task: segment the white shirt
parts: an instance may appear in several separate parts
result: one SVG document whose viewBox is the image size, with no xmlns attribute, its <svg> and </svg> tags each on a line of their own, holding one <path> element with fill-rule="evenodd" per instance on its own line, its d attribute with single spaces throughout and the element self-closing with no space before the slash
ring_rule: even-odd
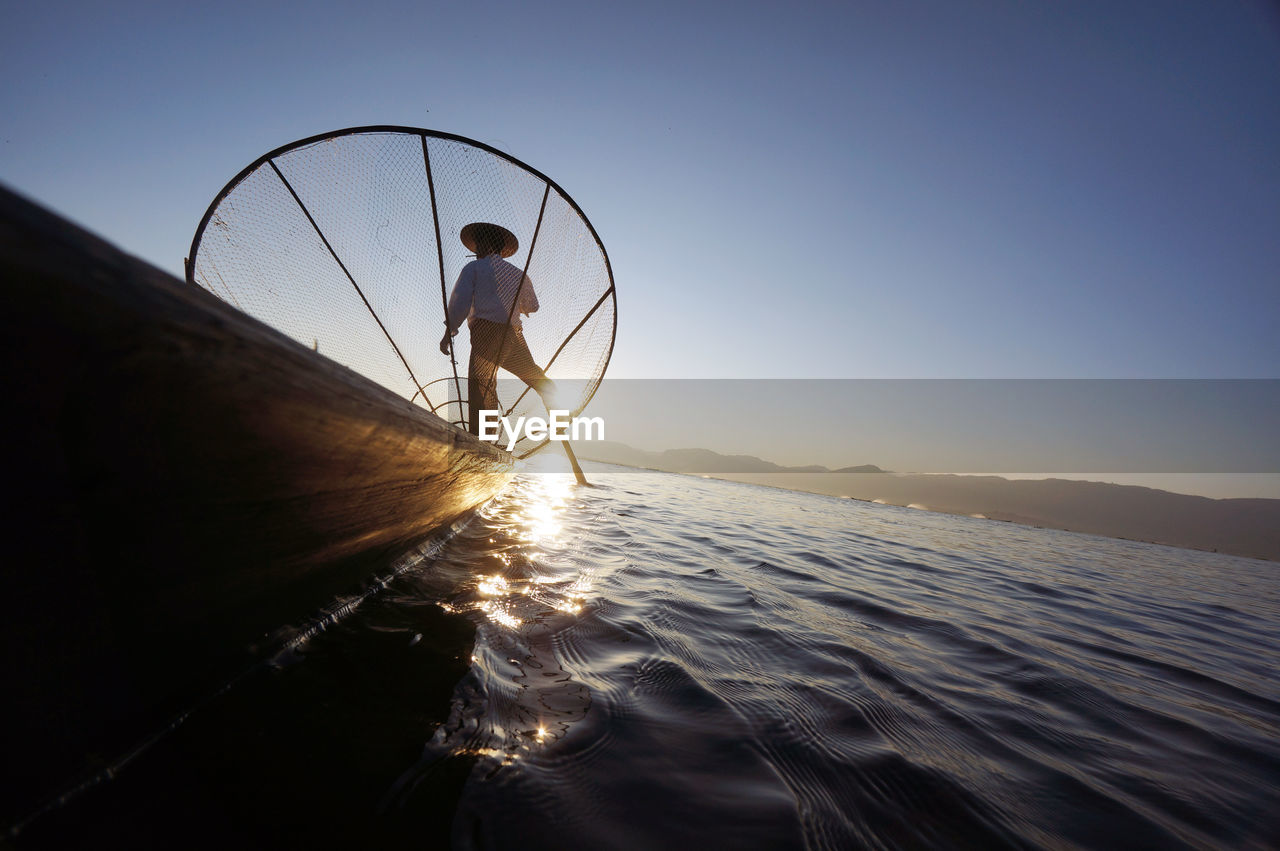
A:
<svg viewBox="0 0 1280 851">
<path fill-rule="evenodd" d="M 508 322 L 517 329 L 521 326 L 521 314 L 528 315 L 538 310 L 539 305 L 531 280 L 525 275 L 523 287 L 519 285 L 523 270 L 502 259 L 495 253 L 472 261 L 464 266 L 452 290 L 448 304 L 448 332 L 453 333 L 466 317 L 469 327 L 477 318 L 504 324 Z M 519 308 L 513 312 L 512 305 L 519 291 Z"/>
</svg>

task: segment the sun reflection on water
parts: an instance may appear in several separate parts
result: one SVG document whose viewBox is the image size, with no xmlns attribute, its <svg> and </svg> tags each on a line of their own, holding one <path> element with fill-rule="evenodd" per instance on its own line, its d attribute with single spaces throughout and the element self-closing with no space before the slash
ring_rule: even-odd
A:
<svg viewBox="0 0 1280 851">
<path fill-rule="evenodd" d="M 506 579 L 499 575 L 496 575 L 482 578 L 476 589 L 485 596 L 500 596 L 506 594 L 509 589 L 509 585 Z"/>
<path fill-rule="evenodd" d="M 483 613 L 488 621 L 506 630 L 515 631 L 528 624 L 537 623 L 552 615 L 577 615 L 581 613 L 592 589 L 591 571 L 578 566 L 566 575 L 561 566 L 571 542 L 565 540 L 565 515 L 572 505 L 575 482 L 571 474 L 544 473 L 525 477 L 494 508 L 490 517 L 497 531 L 488 540 L 493 547 L 488 557 L 494 569 L 481 573 L 474 582 L 472 604 L 459 607 Z"/>
<path fill-rule="evenodd" d="M 479 607 L 488 617 L 491 621 L 509 629 L 517 629 L 523 623 L 521 619 L 511 614 L 509 608 L 501 602 L 495 601 L 486 601 Z"/>
<path fill-rule="evenodd" d="M 522 511 L 513 518 L 520 527 L 521 539 L 531 543 L 554 542 L 562 531 L 561 515 L 573 491 L 574 481 L 571 475 L 546 473 L 530 477 L 527 497 L 523 502 Z"/>
<path fill-rule="evenodd" d="M 590 528 L 589 518 L 580 514 L 583 504 L 572 474 L 542 473 L 520 476 L 508 491 L 483 511 L 485 546 L 475 552 L 469 575 L 448 604 L 453 610 L 470 612 L 483 619 L 471 660 L 485 679 L 507 683 L 498 691 L 466 711 L 480 712 L 482 736 L 457 743 L 463 752 L 508 764 L 522 754 L 548 747 L 564 736 L 570 725 L 584 716 L 591 699 L 587 688 L 561 665 L 554 648 L 555 636 L 581 619 L 592 605 L 596 559 L 583 557 L 583 531 Z"/>
</svg>

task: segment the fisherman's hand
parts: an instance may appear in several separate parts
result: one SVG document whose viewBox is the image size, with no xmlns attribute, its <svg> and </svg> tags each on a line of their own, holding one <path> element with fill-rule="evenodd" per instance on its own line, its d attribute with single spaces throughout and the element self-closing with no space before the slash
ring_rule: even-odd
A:
<svg viewBox="0 0 1280 851">
<path fill-rule="evenodd" d="M 439 347 L 442 354 L 446 355 L 450 355 L 451 349 L 450 345 L 451 341 L 451 334 L 447 332 L 442 338 Z"/>
</svg>

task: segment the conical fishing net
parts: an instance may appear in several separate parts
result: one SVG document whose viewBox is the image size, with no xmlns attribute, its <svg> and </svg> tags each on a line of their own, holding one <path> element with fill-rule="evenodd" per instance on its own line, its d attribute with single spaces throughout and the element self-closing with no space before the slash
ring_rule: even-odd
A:
<svg viewBox="0 0 1280 851">
<path fill-rule="evenodd" d="M 469 426 L 471 395 L 509 416 L 545 416 L 549 401 L 577 416 L 595 393 L 610 358 L 616 325 L 615 290 L 605 249 L 580 209 L 554 182 L 510 156 L 465 138 L 415 128 L 366 126 L 306 139 L 270 152 L 240 173 L 216 198 L 197 231 L 188 263 L 187 279 L 322 354 L 358 372 L 462 428 Z M 512 234 L 519 246 L 475 286 L 477 313 L 485 291 L 493 320 L 470 319 L 452 339 L 452 356 L 440 353 L 448 299 L 464 267 L 476 258 L 460 237 L 465 226 L 475 223 L 494 224 Z M 523 458 L 546 443 L 522 438 L 512 451 Z M 496 321 L 494 303 L 507 310 L 508 322 Z M 540 384 L 540 370 L 554 385 Z M 538 391 L 554 391 L 545 402 Z"/>
</svg>

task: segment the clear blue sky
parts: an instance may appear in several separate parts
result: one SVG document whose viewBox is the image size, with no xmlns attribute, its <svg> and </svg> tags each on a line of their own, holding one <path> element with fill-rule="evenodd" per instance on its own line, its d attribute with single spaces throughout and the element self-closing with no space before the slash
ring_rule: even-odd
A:
<svg viewBox="0 0 1280 851">
<path fill-rule="evenodd" d="M 1265 0 L 1123 3 L 520 3 L 30 3 L 5 0 L 0 43 L 0 180 L 176 275 L 200 216 L 223 183 L 262 152 L 307 135 L 359 124 L 404 124 L 451 132 L 495 145 L 551 176 L 580 203 L 609 249 L 619 289 L 620 324 L 611 377 L 1278 377 L 1280 346 L 1280 16 Z"/>
</svg>

